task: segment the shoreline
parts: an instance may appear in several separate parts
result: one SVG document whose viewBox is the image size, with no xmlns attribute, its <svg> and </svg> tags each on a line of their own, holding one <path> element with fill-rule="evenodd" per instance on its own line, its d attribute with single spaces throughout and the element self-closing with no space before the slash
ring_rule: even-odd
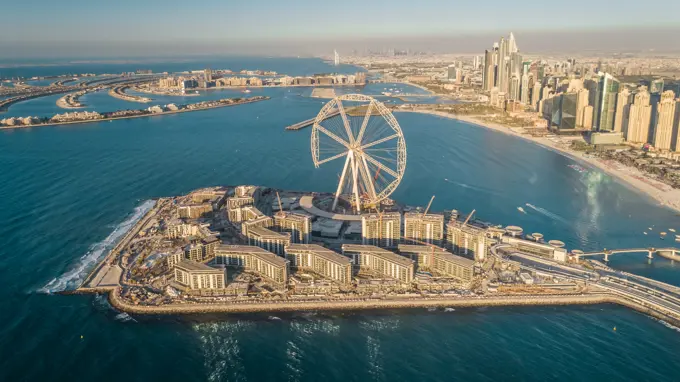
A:
<svg viewBox="0 0 680 382">
<path fill-rule="evenodd" d="M 156 113 L 137 115 L 109 118 L 105 118 L 89 120 L 75 121 L 61 122 L 40 124 L 11 126 L 0 126 L 0 131 L 5 130 L 11 130 L 28 128 L 67 125 L 93 123 L 136 118 L 151 117 L 183 113 L 200 111 L 225 107 L 231 106 L 235 106 L 257 102 L 267 100 L 270 98 L 266 97 L 262 99 L 251 100 L 228 104 L 207 107 L 194 109 L 186 109 Z"/>
<path fill-rule="evenodd" d="M 535 295 L 497 296 L 482 298 L 464 298 L 456 297 L 405 299 L 375 299 L 348 301 L 286 301 L 263 303 L 182 304 L 174 304 L 163 306 L 151 306 L 135 305 L 127 303 L 120 297 L 120 287 L 72 291 L 68 294 L 108 293 L 107 300 L 117 310 L 131 314 L 148 315 L 183 315 L 217 313 L 236 314 L 317 311 L 353 311 L 399 309 L 446 308 L 502 307 L 555 306 L 582 305 L 615 304 L 670 323 L 679 327 L 680 321 L 674 318 L 648 308 L 632 300 L 608 293 L 599 293 L 576 295 Z"/>
<path fill-rule="evenodd" d="M 623 185 L 652 199 L 658 202 L 661 206 L 666 207 L 676 212 L 680 212 L 680 191 L 660 182 L 653 180 L 642 181 L 635 176 L 644 177 L 642 173 L 632 175 L 629 171 L 618 168 L 615 168 L 603 162 L 597 158 L 590 157 L 586 157 L 584 153 L 573 151 L 559 145 L 547 138 L 539 137 L 534 137 L 519 133 L 511 128 L 497 124 L 483 121 L 473 116 L 465 116 L 452 114 L 430 110 L 403 110 L 395 109 L 394 112 L 406 112 L 427 114 L 460 121 L 523 139 L 534 143 L 574 160 L 596 168 L 608 175 L 619 180 Z M 637 169 L 631 169 L 631 171 L 637 171 Z M 661 189 L 658 187 L 664 187 L 665 189 Z"/>
</svg>

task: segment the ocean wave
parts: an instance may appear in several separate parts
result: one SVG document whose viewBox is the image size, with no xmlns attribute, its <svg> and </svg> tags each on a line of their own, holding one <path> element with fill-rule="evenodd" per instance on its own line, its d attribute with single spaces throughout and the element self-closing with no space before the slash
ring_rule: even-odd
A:
<svg viewBox="0 0 680 382">
<path fill-rule="evenodd" d="M 222 322 L 200 323 L 193 325 L 193 329 L 197 332 L 202 345 L 201 347 L 204 354 L 204 365 L 206 370 L 208 370 L 207 381 L 213 381 L 229 380 L 232 381 L 244 381 L 247 379 L 243 360 L 241 354 L 241 345 L 239 341 L 236 337 L 236 334 L 254 328 L 255 322 L 243 321 L 239 321 L 233 322 Z"/>
<path fill-rule="evenodd" d="M 677 332 L 680 332 L 680 328 L 667 322 L 663 320 L 658 319 L 653 317 L 650 317 L 651 319 L 660 323 L 664 326 L 668 328 Z"/>
<path fill-rule="evenodd" d="M 139 206 L 135 208 L 134 212 L 124 221 L 117 225 L 113 231 L 102 241 L 91 246 L 87 253 L 79 259 L 75 266 L 60 276 L 53 279 L 38 291 L 42 293 L 50 293 L 62 291 L 75 288 L 83 281 L 86 276 L 88 271 L 98 263 L 101 259 L 103 254 L 115 246 L 120 239 L 154 206 L 155 200 L 147 200 Z"/>
</svg>

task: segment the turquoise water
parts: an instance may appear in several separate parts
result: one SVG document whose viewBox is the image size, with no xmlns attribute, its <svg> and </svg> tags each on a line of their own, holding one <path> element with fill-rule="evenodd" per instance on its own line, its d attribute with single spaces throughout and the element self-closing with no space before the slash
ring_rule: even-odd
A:
<svg viewBox="0 0 680 382">
<path fill-rule="evenodd" d="M 184 193 L 199 187 L 223 184 L 257 184 L 296 190 L 334 191 L 341 162 L 314 169 L 309 151 L 309 129 L 287 133 L 283 127 L 315 115 L 324 101 L 304 97 L 304 90 L 265 89 L 271 101 L 184 114 L 92 124 L 0 131 L 0 222 L 1 249 L 0 287 L 0 380 L 252 380 L 518 380 L 676 380 L 680 370 L 675 355 L 680 349 L 680 335 L 675 328 L 617 306 L 458 309 L 452 312 L 426 310 L 320 314 L 189 317 L 128 317 L 112 310 L 101 297 L 51 295 L 44 291 L 64 289 L 84 277 L 86 265 L 100 257 L 141 205 L 151 198 Z M 433 209 L 477 210 L 479 218 L 499 224 L 520 224 L 525 230 L 564 240 L 569 248 L 587 249 L 670 245 L 655 235 L 641 235 L 647 227 L 680 228 L 679 216 L 594 169 L 582 174 L 567 167 L 575 162 L 549 150 L 483 128 L 432 116 L 397 112 L 408 146 L 408 165 L 403 181 L 393 196 L 404 203 L 423 205 L 435 194 Z M 642 254 L 612 256 L 615 267 L 680 285 L 680 271 L 675 263 L 659 258 L 649 263 Z M 89 95 L 92 105 L 110 110 L 118 103 L 105 93 Z M 29 112 L 31 101 L 12 106 Z M 516 210 L 524 205 L 526 216 Z"/>
</svg>

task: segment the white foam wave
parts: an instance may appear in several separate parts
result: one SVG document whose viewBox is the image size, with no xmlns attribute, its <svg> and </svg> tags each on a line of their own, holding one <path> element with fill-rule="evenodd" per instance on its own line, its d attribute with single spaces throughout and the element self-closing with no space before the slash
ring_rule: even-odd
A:
<svg viewBox="0 0 680 382">
<path fill-rule="evenodd" d="M 651 317 L 649 317 L 656 321 L 660 323 L 664 326 L 668 328 L 677 332 L 680 332 L 680 328 L 667 322 L 666 321 Z"/>
<path fill-rule="evenodd" d="M 570 224 L 565 219 L 560 216 L 549 211 L 543 208 L 535 206 L 529 203 L 524 204 L 530 208 L 551 219 L 561 222 L 565 224 Z"/>
<path fill-rule="evenodd" d="M 155 200 L 147 200 L 139 206 L 135 208 L 134 212 L 124 221 L 117 225 L 113 231 L 102 241 L 91 246 L 86 254 L 80 258 L 72 268 L 62 275 L 53 279 L 38 291 L 42 293 L 52 293 L 74 288 L 78 286 L 83 280 L 86 275 L 88 270 L 95 266 L 100 260 L 103 254 L 115 246 L 120 239 L 155 205 Z"/>
<path fill-rule="evenodd" d="M 117 320 L 123 322 L 127 322 L 131 321 L 133 322 L 137 322 L 136 320 L 127 314 L 128 313 L 123 312 L 115 316 L 115 320 Z"/>
</svg>

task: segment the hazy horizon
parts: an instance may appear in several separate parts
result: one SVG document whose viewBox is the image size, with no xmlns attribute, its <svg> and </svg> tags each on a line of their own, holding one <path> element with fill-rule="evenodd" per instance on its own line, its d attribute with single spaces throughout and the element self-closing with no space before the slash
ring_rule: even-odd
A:
<svg viewBox="0 0 680 382">
<path fill-rule="evenodd" d="M 303 0 L 296 1 L 294 5 L 265 0 L 226 4 L 215 0 L 206 0 L 196 5 L 176 0 L 135 2 L 128 0 L 101 4 L 77 0 L 50 2 L 46 0 L 27 0 L 3 6 L 4 19 L 0 26 L 2 59 L 40 58 L 133 57 L 221 54 L 260 55 L 328 55 L 335 49 L 345 56 L 355 50 L 396 48 L 445 53 L 482 53 L 502 36 L 514 31 L 520 50 L 525 53 L 639 52 L 643 51 L 680 52 L 680 44 L 676 37 L 680 31 L 680 1 L 660 0 L 653 5 L 638 3 L 624 4 L 610 0 L 593 1 L 575 0 L 557 11 L 536 0 L 527 0 L 520 6 L 510 6 L 502 0 L 443 4 L 433 0 L 424 0 L 417 3 L 400 0 L 367 2 L 348 0 L 339 5 Z"/>
</svg>

